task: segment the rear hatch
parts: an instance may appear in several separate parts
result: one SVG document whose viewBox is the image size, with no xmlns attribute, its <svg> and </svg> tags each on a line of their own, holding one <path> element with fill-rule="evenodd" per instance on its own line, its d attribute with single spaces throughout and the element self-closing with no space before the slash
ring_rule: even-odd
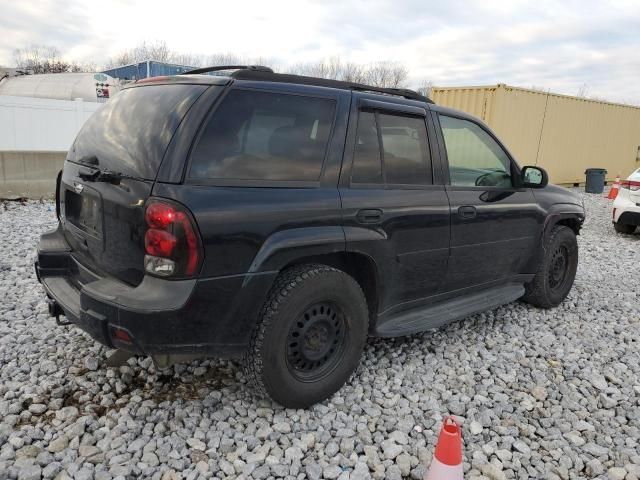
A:
<svg viewBox="0 0 640 480">
<path fill-rule="evenodd" d="M 144 273 L 144 205 L 149 196 L 166 150 L 178 126 L 191 106 L 207 87 L 203 85 L 171 84 L 138 86 L 124 89 L 89 118 L 78 135 L 67 157 L 61 179 L 59 199 L 62 228 L 78 262 L 99 275 L 110 275 L 135 286 L 142 280 Z"/>
</svg>

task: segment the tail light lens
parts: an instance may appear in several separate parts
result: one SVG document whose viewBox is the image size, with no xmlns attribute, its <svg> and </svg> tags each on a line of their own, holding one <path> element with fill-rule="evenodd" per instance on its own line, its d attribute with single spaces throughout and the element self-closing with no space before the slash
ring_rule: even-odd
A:
<svg viewBox="0 0 640 480">
<path fill-rule="evenodd" d="M 639 191 L 640 189 L 640 181 L 626 180 L 625 180 L 620 183 L 621 188 L 630 189 L 628 190 L 635 191 Z"/>
<path fill-rule="evenodd" d="M 184 206 L 167 200 L 151 199 L 147 204 L 145 212 L 145 220 L 147 227 L 144 240 L 145 248 L 145 270 L 152 274 L 167 277 L 191 277 L 198 273 L 203 257 L 200 237 L 193 219 L 189 211 Z"/>
<path fill-rule="evenodd" d="M 147 231 L 145 237 L 145 247 L 146 253 L 150 255 L 164 257 L 168 258 L 172 256 L 174 250 L 177 244 L 177 239 L 173 234 L 166 231 L 153 228 Z"/>
</svg>

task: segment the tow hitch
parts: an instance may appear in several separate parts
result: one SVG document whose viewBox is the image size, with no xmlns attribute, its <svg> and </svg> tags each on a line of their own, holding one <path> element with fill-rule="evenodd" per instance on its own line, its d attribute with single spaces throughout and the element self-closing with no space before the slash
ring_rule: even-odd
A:
<svg viewBox="0 0 640 480">
<path fill-rule="evenodd" d="M 60 320 L 60 315 L 64 316 L 64 312 L 58 303 L 54 300 L 50 298 L 46 299 L 48 305 L 48 309 L 49 315 L 55 317 L 56 323 L 60 326 L 64 326 L 71 325 L 71 322 L 62 320 Z"/>
</svg>

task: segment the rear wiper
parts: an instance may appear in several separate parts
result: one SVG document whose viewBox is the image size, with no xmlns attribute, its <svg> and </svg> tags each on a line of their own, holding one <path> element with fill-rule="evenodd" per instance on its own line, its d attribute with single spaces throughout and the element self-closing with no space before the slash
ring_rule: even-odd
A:
<svg viewBox="0 0 640 480">
<path fill-rule="evenodd" d="M 107 170 L 97 170 L 91 174 L 85 173 L 80 173 L 79 176 L 82 180 L 89 182 L 105 182 L 110 183 L 119 184 L 121 179 L 126 179 L 141 180 L 141 178 L 125 174 L 124 173 Z"/>
</svg>

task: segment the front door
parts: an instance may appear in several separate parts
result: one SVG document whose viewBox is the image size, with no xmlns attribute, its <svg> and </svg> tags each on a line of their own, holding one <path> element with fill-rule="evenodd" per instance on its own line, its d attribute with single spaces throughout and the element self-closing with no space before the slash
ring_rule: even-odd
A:
<svg viewBox="0 0 640 480">
<path fill-rule="evenodd" d="M 536 202 L 531 189 L 517 187 L 518 167 L 498 141 L 484 126 L 467 118 L 456 117 L 440 111 L 433 120 L 440 123 L 444 148 L 440 150 L 447 160 L 449 180 L 447 191 L 450 204 L 451 226 L 451 252 L 445 290 L 450 292 L 466 288 L 487 286 L 521 279 L 520 274 L 535 273 L 535 266 L 531 261 L 541 238 L 544 216 Z"/>
<path fill-rule="evenodd" d="M 340 183 L 340 192 L 343 209 L 345 234 L 348 250 L 362 253 L 375 259 L 379 269 L 380 294 L 378 312 L 382 313 L 409 308 L 440 291 L 446 273 L 449 250 L 449 206 L 445 190 L 441 180 L 432 168 L 430 145 L 426 124 L 426 110 L 422 108 L 371 100 L 356 94 L 349 127 L 350 131 Z"/>
</svg>

